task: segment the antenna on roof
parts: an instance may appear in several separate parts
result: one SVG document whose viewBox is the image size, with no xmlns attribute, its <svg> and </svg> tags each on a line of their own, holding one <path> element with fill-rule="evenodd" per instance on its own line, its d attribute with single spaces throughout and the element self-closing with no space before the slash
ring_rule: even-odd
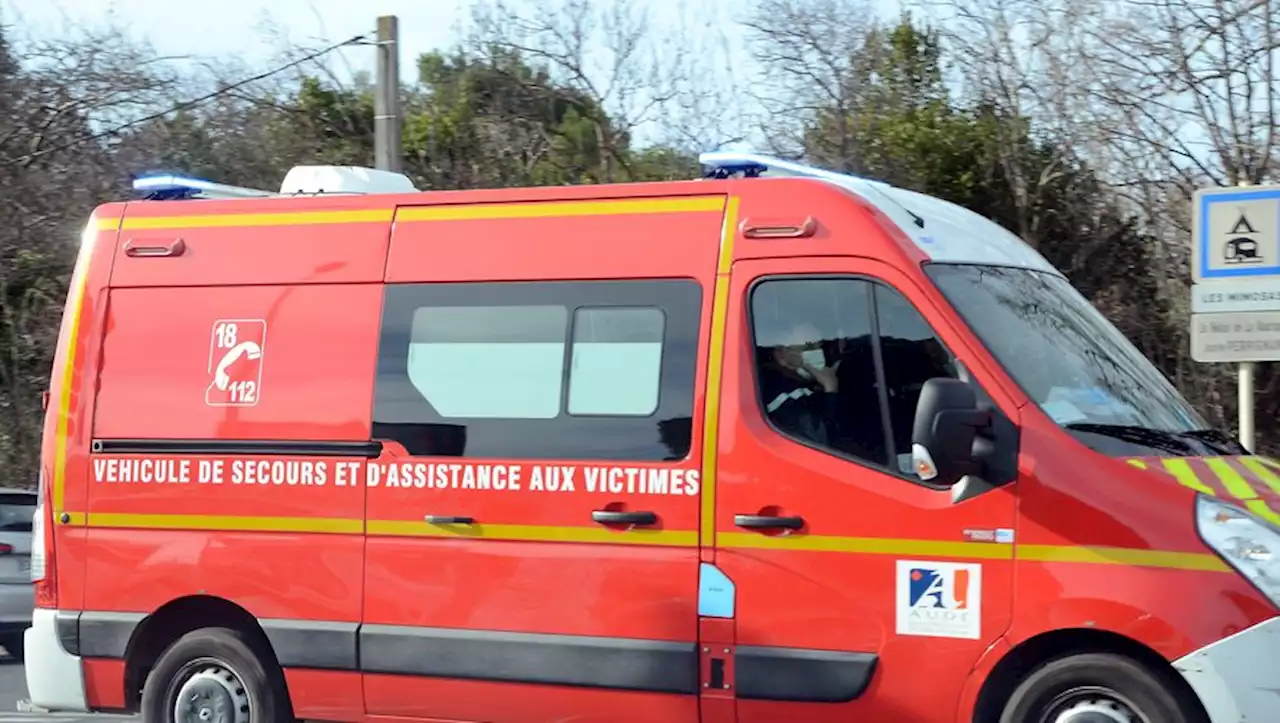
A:
<svg viewBox="0 0 1280 723">
<path fill-rule="evenodd" d="M 859 182 L 866 185 L 907 213 L 918 228 L 924 228 L 925 220 L 905 206 L 885 190 L 888 185 L 883 182 L 843 173 L 839 173 L 803 164 L 755 153 L 732 151 L 705 152 L 698 156 L 703 168 L 703 178 L 730 178 L 735 173 L 740 173 L 747 178 L 754 178 L 766 173 L 775 176 L 809 177 L 824 180 L 849 188 L 861 189 L 850 182 Z"/>
</svg>

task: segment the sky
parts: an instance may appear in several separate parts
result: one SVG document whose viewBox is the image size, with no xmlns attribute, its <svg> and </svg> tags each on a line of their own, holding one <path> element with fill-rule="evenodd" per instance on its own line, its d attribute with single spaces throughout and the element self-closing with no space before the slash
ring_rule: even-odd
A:
<svg viewBox="0 0 1280 723">
<path fill-rule="evenodd" d="M 63 33 L 68 26 L 93 29 L 110 25 L 127 28 L 134 38 L 148 42 L 164 57 L 235 58 L 256 73 L 279 64 L 289 46 L 317 49 L 360 34 L 374 32 L 378 15 L 396 15 L 399 19 L 401 82 L 412 82 L 416 57 L 426 51 L 455 46 L 461 26 L 469 19 L 470 0 L 223 0 L 171 3 L 160 0 L 0 0 L 0 23 L 15 27 L 18 37 L 51 37 Z M 738 0 L 639 0 L 650 11 L 651 31 L 685 21 L 708 25 L 724 35 L 734 74 L 750 73 L 751 60 L 746 52 L 744 30 L 732 20 L 749 4 Z M 372 72 L 377 58 L 372 46 L 353 46 L 336 51 L 329 67 L 342 75 L 360 71 Z M 868 0 L 882 18 L 896 11 L 900 0 Z M 558 5 L 550 0 L 505 0 L 515 6 Z M 636 141 L 644 146 L 649 128 L 636 128 Z"/>
<path fill-rule="evenodd" d="M 286 28 L 288 39 L 301 46 L 318 47 L 374 29 L 378 15 L 395 15 L 399 17 L 402 73 L 421 51 L 452 45 L 454 26 L 467 17 L 465 0 L 231 0 L 169 3 L 156 0 L 0 0 L 3 23 L 16 25 L 24 35 L 48 36 L 57 33 L 68 24 L 102 26 L 113 18 L 164 55 L 235 56 L 250 64 L 267 63 L 276 58 L 281 46 L 270 35 L 274 28 Z M 374 52 L 369 46 L 341 50 L 343 62 L 357 69 L 373 70 Z"/>
<path fill-rule="evenodd" d="M 300 46 L 316 48 L 365 32 L 373 32 L 379 15 L 396 15 L 399 19 L 402 76 L 421 52 L 454 45 L 459 25 L 469 19 L 469 0 L 221 0 L 205 3 L 167 3 L 160 0 L 0 0 L 0 23 L 17 26 L 23 35 L 49 36 L 57 33 L 69 23 L 91 27 L 104 25 L 113 19 L 165 55 L 236 56 L 248 62 L 259 61 L 266 63 L 278 57 L 279 42 L 269 36 L 278 29 L 287 28 L 288 39 Z M 730 6 L 746 4 L 727 0 L 641 0 L 655 25 L 680 22 L 682 7 L 698 7 L 695 16 L 702 21 L 709 15 L 719 19 L 733 40 L 741 40 L 741 31 L 731 20 Z M 341 51 L 344 63 L 355 69 L 373 70 L 374 58 L 373 48 L 357 47 Z M 897 0 L 870 0 L 877 6 L 894 6 Z M 540 4 L 525 0 L 524 6 Z M 509 4 L 521 7 L 521 0 Z"/>
<path fill-rule="evenodd" d="M 0 23 L 18 26 L 23 35 L 47 36 L 60 32 L 68 23 L 99 27 L 113 17 L 139 37 L 148 40 L 165 55 L 236 56 L 248 62 L 268 62 L 276 57 L 280 47 L 267 36 L 271 25 L 287 27 L 288 38 L 299 45 L 315 48 L 374 29 L 377 16 L 389 14 L 399 16 L 402 74 L 420 52 L 452 46 L 458 25 L 468 19 L 468 0 L 224 0 L 170 3 L 159 0 L 0 0 Z M 677 23 L 683 5 L 695 6 L 700 20 L 710 12 L 720 19 L 730 39 L 741 39 L 741 31 L 731 22 L 733 6 L 745 7 L 748 3 L 730 0 L 646 0 L 654 24 Z M 341 51 L 344 63 L 355 69 L 373 70 L 374 56 L 372 48 L 358 47 Z M 900 0 L 868 0 L 882 17 L 898 8 Z"/>
</svg>

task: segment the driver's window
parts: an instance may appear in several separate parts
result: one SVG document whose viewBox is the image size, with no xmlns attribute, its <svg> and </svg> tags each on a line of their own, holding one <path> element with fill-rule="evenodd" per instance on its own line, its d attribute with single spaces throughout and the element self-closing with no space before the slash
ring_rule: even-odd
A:
<svg viewBox="0 0 1280 723">
<path fill-rule="evenodd" d="M 924 319 L 901 295 L 886 286 L 863 279 L 799 278 L 774 278 L 759 283 L 752 292 L 751 307 L 758 388 L 765 414 L 777 431 L 806 445 L 911 477 L 911 434 L 915 408 L 923 383 L 933 377 L 957 377 L 957 363 Z"/>
</svg>

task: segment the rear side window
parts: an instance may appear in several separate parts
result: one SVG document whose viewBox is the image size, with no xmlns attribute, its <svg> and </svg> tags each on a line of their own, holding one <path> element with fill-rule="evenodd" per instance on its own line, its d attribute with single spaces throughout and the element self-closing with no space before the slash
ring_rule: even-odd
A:
<svg viewBox="0 0 1280 723">
<path fill-rule="evenodd" d="M 421 307 L 414 309 L 406 362 L 407 374 L 416 392 L 431 404 L 441 417 L 458 419 L 475 418 L 550 419 L 560 414 L 568 310 L 562 305 L 518 307 L 486 306 Z"/>
<path fill-rule="evenodd" d="M 399 285 L 387 288 L 374 407 L 374 435 L 401 443 L 411 454 L 466 457 L 600 459 L 647 461 L 683 459 L 689 453 L 701 296 L 700 286 L 692 280 L 479 283 Z"/>
<path fill-rule="evenodd" d="M 569 378 L 568 413 L 574 415 L 650 416 L 657 409 L 661 388 L 661 374 L 665 315 L 660 308 L 628 308 L 588 307 L 575 310 Z"/>
</svg>

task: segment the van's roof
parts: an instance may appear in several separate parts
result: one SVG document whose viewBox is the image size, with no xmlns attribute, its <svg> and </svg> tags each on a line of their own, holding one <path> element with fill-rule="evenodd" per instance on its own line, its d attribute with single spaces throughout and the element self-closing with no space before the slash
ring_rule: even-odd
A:
<svg viewBox="0 0 1280 723">
<path fill-rule="evenodd" d="M 813 179 L 836 186 L 857 196 L 892 220 L 929 260 L 939 262 L 984 264 L 1029 268 L 1062 276 L 1060 272 L 1026 242 L 1000 225 L 966 208 L 933 196 L 896 187 L 881 181 L 831 171 L 754 153 L 723 152 L 702 154 L 699 158 L 712 175 L 718 168 L 762 177 L 797 177 Z"/>
<path fill-rule="evenodd" d="M 299 166 L 291 170 L 278 192 L 241 188 L 178 176 L 146 177 L 135 182 L 135 189 L 163 201 L 164 211 L 147 201 L 147 216 L 185 215 L 192 212 L 191 206 L 173 199 L 222 199 L 202 208 L 201 213 L 219 213 L 243 203 L 318 201 L 328 208 L 369 208 L 371 194 L 379 204 L 392 206 L 420 204 L 422 193 L 430 193 L 433 204 L 471 204 L 703 194 L 718 186 L 714 192 L 735 193 L 740 183 L 777 183 L 780 178 L 792 179 L 783 183 L 820 183 L 854 196 L 895 225 L 927 261 L 1009 266 L 1062 275 L 1036 249 L 998 224 L 955 203 L 881 182 L 753 153 L 719 152 L 700 155 L 705 177 L 699 180 L 572 186 L 419 192 L 407 177 L 385 171 L 339 166 Z"/>
</svg>

